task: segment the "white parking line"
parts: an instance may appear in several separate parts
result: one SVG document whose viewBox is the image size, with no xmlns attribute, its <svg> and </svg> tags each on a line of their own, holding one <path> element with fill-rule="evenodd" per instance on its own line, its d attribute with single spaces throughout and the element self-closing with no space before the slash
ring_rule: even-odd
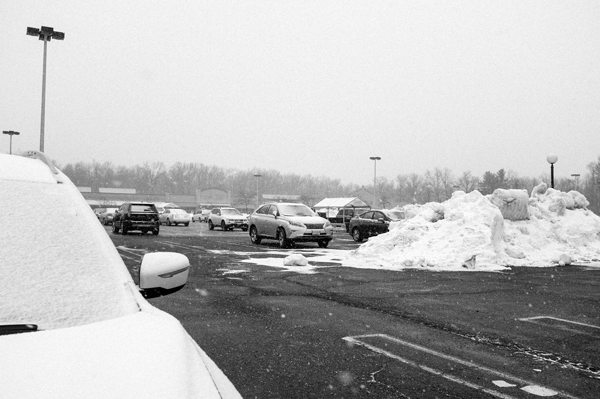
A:
<svg viewBox="0 0 600 399">
<path fill-rule="evenodd" d="M 371 334 L 367 335 L 353 336 L 343 337 L 345 341 L 362 346 L 411 366 L 441 377 L 453 382 L 503 399 L 516 397 L 509 394 L 485 387 L 474 382 L 456 376 L 450 373 L 439 370 L 422 363 L 423 356 L 419 356 L 421 361 L 417 362 L 364 341 L 370 338 L 387 340 L 423 353 L 447 360 L 469 368 L 477 373 L 482 373 L 491 376 L 491 382 L 500 387 L 512 388 L 516 385 L 520 386 L 519 390 L 540 396 L 552 396 L 559 395 L 566 398 L 576 399 L 576 397 L 564 392 L 558 391 L 553 388 L 542 387 L 531 381 L 500 371 L 433 350 L 407 341 L 384 334 Z M 497 377 L 512 382 L 504 384 L 498 381 L 494 381 Z"/>
<path fill-rule="evenodd" d="M 584 335 L 595 337 L 600 337 L 600 327 L 595 325 L 588 324 L 569 320 L 550 316 L 533 316 L 535 317 L 519 318 L 517 320 L 552 328 L 558 329 Z"/>
</svg>

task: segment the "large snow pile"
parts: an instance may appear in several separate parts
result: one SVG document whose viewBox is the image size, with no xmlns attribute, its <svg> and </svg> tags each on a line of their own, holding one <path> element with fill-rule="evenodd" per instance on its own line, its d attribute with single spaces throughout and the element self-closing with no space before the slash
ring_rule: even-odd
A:
<svg viewBox="0 0 600 399">
<path fill-rule="evenodd" d="M 485 196 L 477 191 L 466 193 L 457 190 L 447 202 L 421 205 L 410 205 L 403 208 L 407 219 L 392 223 L 388 233 L 372 238 L 351 254 L 350 261 L 356 264 L 371 263 L 387 269 L 418 268 L 428 268 L 436 270 L 499 270 L 511 266 L 552 266 L 576 263 L 580 264 L 600 262 L 600 217 L 586 209 L 588 202 L 582 194 L 572 191 L 568 193 L 546 188 L 545 184 L 541 184 L 532 191 L 531 197 L 525 196 L 525 209 L 524 213 L 522 195 L 514 195 L 513 190 L 501 190 L 490 196 Z M 518 200 L 514 207 L 519 209 L 515 222 L 503 217 L 503 212 L 514 215 L 514 211 L 500 208 L 491 201 L 498 203 L 499 198 L 509 204 L 514 200 Z"/>
</svg>

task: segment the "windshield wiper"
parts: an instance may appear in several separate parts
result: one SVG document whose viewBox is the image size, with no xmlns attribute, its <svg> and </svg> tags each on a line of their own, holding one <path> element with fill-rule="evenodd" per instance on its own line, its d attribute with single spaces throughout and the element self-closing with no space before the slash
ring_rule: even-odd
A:
<svg viewBox="0 0 600 399">
<path fill-rule="evenodd" d="M 0 324 L 0 335 L 7 335 L 38 331 L 38 326 L 35 324 Z"/>
</svg>

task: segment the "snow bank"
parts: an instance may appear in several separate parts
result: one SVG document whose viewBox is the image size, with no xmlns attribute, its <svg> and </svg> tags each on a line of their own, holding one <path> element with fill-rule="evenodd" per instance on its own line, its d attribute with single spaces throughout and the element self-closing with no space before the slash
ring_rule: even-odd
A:
<svg viewBox="0 0 600 399">
<path fill-rule="evenodd" d="M 524 209 L 522 190 L 505 190 L 486 197 L 477 191 L 466 193 L 457 190 L 447 202 L 421 205 L 409 205 L 403 208 L 407 219 L 392 223 L 388 233 L 372 238 L 352 253 L 349 259 L 354 265 L 369 263 L 388 269 L 419 268 L 438 270 L 501 270 L 510 266 L 552 266 L 561 264 L 600 262 L 600 217 L 585 208 L 589 204 L 583 195 L 574 191 L 567 193 L 547 188 L 544 183 L 534 189 Z M 505 204 L 505 208 L 514 220 L 508 220 L 493 202 Z M 519 203 L 518 207 L 511 208 L 512 199 Z"/>
</svg>

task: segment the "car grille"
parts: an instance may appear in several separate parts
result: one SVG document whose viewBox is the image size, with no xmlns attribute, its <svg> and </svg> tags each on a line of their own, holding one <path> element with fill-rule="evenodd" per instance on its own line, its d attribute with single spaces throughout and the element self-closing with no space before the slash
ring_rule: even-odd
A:
<svg viewBox="0 0 600 399">
<path fill-rule="evenodd" d="M 309 224 L 305 223 L 305 225 L 307 228 L 308 229 L 323 229 L 324 224 L 323 223 L 317 224 Z"/>
</svg>

